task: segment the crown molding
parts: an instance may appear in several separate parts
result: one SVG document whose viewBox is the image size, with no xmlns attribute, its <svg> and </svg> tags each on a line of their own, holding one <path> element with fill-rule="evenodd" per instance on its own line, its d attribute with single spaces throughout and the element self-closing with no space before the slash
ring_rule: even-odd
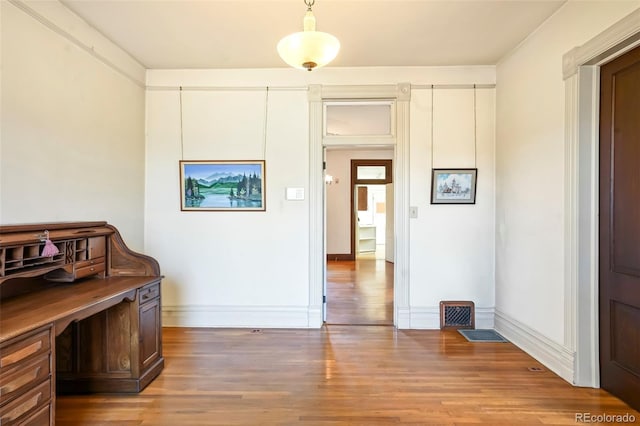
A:
<svg viewBox="0 0 640 426">
<path fill-rule="evenodd" d="M 140 87 L 144 87 L 146 78 L 146 68 L 125 51 L 100 33 L 73 12 L 58 1 L 28 2 L 21 0 L 8 0 L 9 3 L 43 25 L 118 73 L 129 79 Z"/>
<path fill-rule="evenodd" d="M 587 65 L 597 65 L 606 62 L 614 57 L 622 54 L 640 44 L 640 9 L 637 9 L 586 43 L 567 52 L 563 57 L 563 76 L 565 80 L 576 74 L 580 66 Z"/>
</svg>

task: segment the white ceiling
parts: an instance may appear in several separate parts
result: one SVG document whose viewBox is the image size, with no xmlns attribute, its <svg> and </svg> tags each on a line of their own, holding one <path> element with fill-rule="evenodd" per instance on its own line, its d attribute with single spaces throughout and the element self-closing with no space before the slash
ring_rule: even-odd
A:
<svg viewBox="0 0 640 426">
<path fill-rule="evenodd" d="M 492 65 L 515 47 L 561 6 L 566 0 L 317 0 L 313 8 L 317 21 L 317 29 L 335 35 L 341 42 L 341 50 L 337 58 L 329 65 L 338 67 L 389 66 Z M 306 9 L 302 0 L 61 0 L 65 5 L 130 54 L 148 69 L 211 68 L 263 68 L 286 67 L 276 53 L 276 43 L 285 35 L 302 30 L 302 19 Z"/>
</svg>

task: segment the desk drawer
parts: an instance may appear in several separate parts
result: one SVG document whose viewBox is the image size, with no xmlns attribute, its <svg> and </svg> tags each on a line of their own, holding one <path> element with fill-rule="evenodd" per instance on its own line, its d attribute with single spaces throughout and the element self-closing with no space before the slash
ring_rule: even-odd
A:
<svg viewBox="0 0 640 426">
<path fill-rule="evenodd" d="M 51 399 L 51 380 L 49 379 L 28 392 L 11 401 L 0 409 L 0 424 L 4 426 L 19 424 L 38 414 L 40 410 L 50 403 Z"/>
<path fill-rule="evenodd" d="M 104 256 L 99 258 L 78 262 L 77 262 L 75 266 L 75 278 L 81 278 L 95 274 L 105 271 L 105 260 Z"/>
<path fill-rule="evenodd" d="M 40 356 L 15 368 L 6 368 L 0 374 L 0 405 L 25 389 L 31 387 L 49 377 L 51 372 L 50 361 L 50 354 L 47 353 Z"/>
<path fill-rule="evenodd" d="M 153 283 L 155 284 L 148 285 L 144 287 L 139 290 L 139 302 L 141 305 L 145 303 L 155 299 L 159 297 L 160 293 L 160 283 Z"/>
<path fill-rule="evenodd" d="M 4 373 L 6 368 L 19 362 L 33 355 L 40 353 L 47 353 L 50 351 L 51 343 L 51 331 L 48 327 L 46 330 L 42 331 L 23 339 L 15 339 L 8 344 L 0 348 L 0 373 Z"/>
<path fill-rule="evenodd" d="M 38 426 L 54 424 L 53 422 L 51 410 L 51 404 L 47 404 L 47 405 L 32 415 L 18 423 L 18 426 Z"/>
</svg>

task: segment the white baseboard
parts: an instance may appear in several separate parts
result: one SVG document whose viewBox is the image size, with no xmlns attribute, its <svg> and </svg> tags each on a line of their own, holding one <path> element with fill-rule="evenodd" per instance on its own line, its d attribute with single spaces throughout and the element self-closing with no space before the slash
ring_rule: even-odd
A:
<svg viewBox="0 0 640 426">
<path fill-rule="evenodd" d="M 406 308 L 397 308 L 396 319 L 396 328 L 401 329 L 411 329 L 411 320 L 410 309 Z"/>
<path fill-rule="evenodd" d="M 495 328 L 497 332 L 544 365 L 549 369 L 570 383 L 574 384 L 574 362 L 575 354 L 564 346 L 553 341 L 522 323 L 496 309 L 495 314 Z"/>
<path fill-rule="evenodd" d="M 288 306 L 218 306 L 214 305 L 198 306 L 162 306 L 162 313 L 163 326 L 174 327 L 210 327 L 285 328 L 319 328 L 323 326 L 321 306 L 316 308 L 305 306 L 292 307 Z M 397 313 L 397 329 L 440 329 L 439 307 L 400 309 Z M 494 322 L 494 308 L 475 308 L 476 328 L 493 328 Z"/>
<path fill-rule="evenodd" d="M 475 323 L 477 329 L 493 329 L 495 326 L 495 308 L 491 307 L 492 308 L 475 308 L 475 315 L 476 313 Z"/>
<path fill-rule="evenodd" d="M 324 325 L 323 314 L 323 310 L 322 306 L 310 306 L 308 309 L 308 328 L 320 328 Z"/>
<path fill-rule="evenodd" d="M 409 328 L 414 329 L 440 329 L 440 318 L 439 307 L 411 307 L 409 315 L 410 315 L 410 324 Z"/>
<path fill-rule="evenodd" d="M 410 311 L 410 326 L 406 328 L 417 329 L 440 329 L 440 307 L 412 307 Z M 475 327 L 479 329 L 494 329 L 494 308 L 479 308 L 475 307 Z"/>
<path fill-rule="evenodd" d="M 178 327 L 216 327 L 259 328 L 318 328 L 323 324 L 310 324 L 310 319 L 319 316 L 312 313 L 307 306 L 294 307 L 270 306 L 195 306 L 162 306 L 162 313 L 163 326 Z"/>
</svg>

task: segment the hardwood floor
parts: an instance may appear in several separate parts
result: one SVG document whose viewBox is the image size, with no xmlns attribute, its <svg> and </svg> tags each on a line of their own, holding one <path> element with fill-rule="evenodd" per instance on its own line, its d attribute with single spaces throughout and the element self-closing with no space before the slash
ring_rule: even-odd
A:
<svg viewBox="0 0 640 426">
<path fill-rule="evenodd" d="M 369 258 L 365 257 L 354 261 L 327 261 L 327 324 L 372 325 L 393 325 L 393 291 L 394 265 L 384 260 L 373 256 Z"/>
<path fill-rule="evenodd" d="M 329 326 L 320 329 L 304 330 L 197 329 L 165 328 L 163 332 L 166 368 L 140 395 L 112 395 L 59 396 L 57 402 L 57 425 L 115 425 L 122 426 L 145 425 L 385 425 L 389 424 L 438 425 L 482 424 L 493 425 L 575 425 L 577 412 L 593 415 L 632 415 L 640 422 L 640 414 L 602 390 L 573 387 L 548 370 L 533 372 L 527 368 L 542 366 L 510 343 L 469 343 L 456 331 L 397 330 L 392 327 L 368 326 Z"/>
</svg>

